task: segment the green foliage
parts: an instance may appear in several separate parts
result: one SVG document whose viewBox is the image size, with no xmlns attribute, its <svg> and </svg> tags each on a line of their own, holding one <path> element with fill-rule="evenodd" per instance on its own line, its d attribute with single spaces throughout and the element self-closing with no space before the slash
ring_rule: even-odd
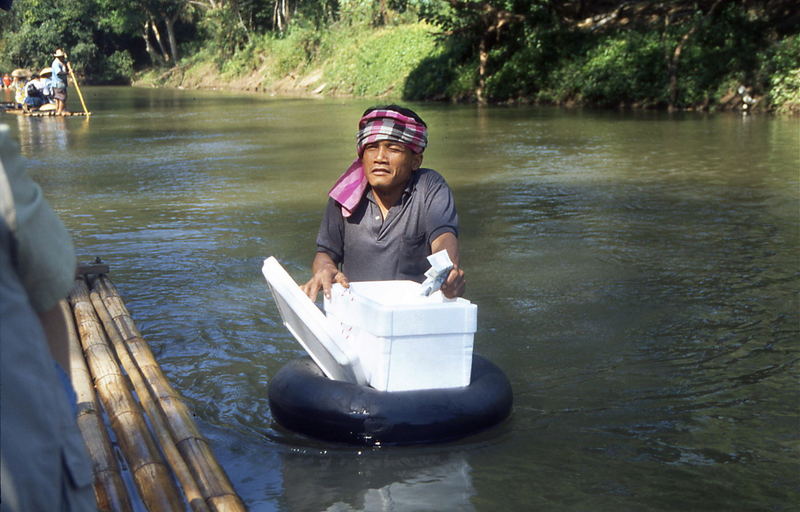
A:
<svg viewBox="0 0 800 512">
<path fill-rule="evenodd" d="M 354 26 L 370 26 L 379 24 L 379 18 L 380 14 L 378 2 L 370 0 L 342 0 L 339 9 L 339 18 L 343 24 Z"/>
<path fill-rule="evenodd" d="M 763 59 L 764 63 L 761 74 L 767 78 L 768 96 L 771 104 L 775 106 L 777 111 L 800 113 L 800 34 L 787 38 L 770 48 Z"/>
<path fill-rule="evenodd" d="M 479 48 L 487 52 L 483 77 L 485 98 L 493 102 L 524 101 L 602 105 L 664 106 L 671 103 L 670 69 L 676 70 L 675 107 L 713 107 L 741 85 L 776 106 L 797 104 L 800 61 L 800 29 L 778 2 L 723 2 L 709 14 L 710 2 L 679 0 L 672 2 L 557 2 L 543 0 L 291 0 L 280 34 L 272 25 L 276 0 L 241 0 L 217 2 L 206 0 L 16 0 L 12 13 L 0 13 L 0 66 L 38 68 L 50 64 L 54 48 L 64 47 L 77 71 L 93 82 L 123 82 L 138 69 L 163 62 L 145 53 L 144 22 L 155 20 L 167 44 L 166 19 L 172 20 L 183 60 L 178 73 L 155 72 L 153 76 L 180 77 L 197 69 L 207 83 L 212 66 L 221 71 L 223 79 L 269 84 L 322 69 L 328 93 L 373 96 L 402 96 L 408 99 L 475 100 L 479 77 Z M 158 51 L 152 32 L 148 42 Z"/>
<path fill-rule="evenodd" d="M 102 75 L 98 78 L 104 83 L 115 83 L 122 84 L 130 82 L 130 78 L 133 74 L 134 60 L 128 51 L 117 51 L 105 59 L 104 64 L 101 69 Z"/>
<path fill-rule="evenodd" d="M 217 54 L 217 64 L 221 65 L 239 51 L 243 49 L 248 42 L 248 34 L 246 28 L 238 22 L 235 11 L 226 9 L 210 9 L 203 17 L 199 23 L 199 28 L 206 40 L 206 44 Z"/>
<path fill-rule="evenodd" d="M 583 102 L 605 106 L 616 106 L 622 104 L 664 102 L 666 98 L 666 78 L 664 58 L 664 52 L 657 34 L 649 33 L 628 32 L 599 39 L 577 63 L 579 67 L 572 71 L 572 83 L 576 93 Z"/>
<path fill-rule="evenodd" d="M 330 58 L 325 67 L 325 78 L 337 92 L 366 96 L 401 96 L 405 88 L 405 82 L 410 73 L 427 57 L 433 53 L 435 46 L 432 27 L 423 23 L 413 24 L 357 33 L 350 38 L 347 45 L 340 47 L 338 52 Z"/>
<path fill-rule="evenodd" d="M 3 35 L 5 46 L 4 56 L 8 66 L 38 69 L 51 64 L 53 51 L 58 47 L 65 50 L 76 73 L 89 77 L 93 82 L 126 82 L 131 75 L 133 60 L 129 52 L 118 47 L 127 46 L 129 41 L 118 36 L 132 27 L 129 11 L 125 11 L 122 0 L 90 0 L 78 2 L 67 0 L 19 0 L 14 2 L 13 9 L 18 22 L 15 30 Z"/>
<path fill-rule="evenodd" d="M 236 77 L 257 71 L 262 72 L 262 80 L 267 83 L 277 80 L 284 77 L 291 72 L 301 71 L 307 67 L 311 61 L 318 53 L 321 35 L 317 30 L 309 26 L 294 25 L 284 34 L 271 33 L 259 36 L 255 36 L 231 57 L 223 62 L 220 68 L 222 74 L 231 77 Z"/>
<path fill-rule="evenodd" d="M 438 3 L 438 0 L 383 0 L 386 11 L 382 10 L 381 2 L 374 0 L 338 0 L 338 14 L 336 18 L 340 23 L 351 26 L 374 26 L 412 24 L 419 21 L 419 10 L 429 4 Z M 328 0 L 336 4 L 333 0 Z"/>
<path fill-rule="evenodd" d="M 774 73 L 781 75 L 796 70 L 800 67 L 800 34 L 795 34 L 779 41 L 775 44 L 769 47 L 761 59 L 764 64 L 762 71 L 767 75 Z"/>
<path fill-rule="evenodd" d="M 712 20 L 707 19 L 699 23 L 700 28 L 685 47 L 678 66 L 679 80 L 679 92 L 677 106 L 682 107 L 711 103 L 717 100 L 710 95 L 725 81 L 734 80 L 747 84 L 753 84 L 753 72 L 757 67 L 757 50 L 767 44 L 761 26 L 749 20 L 745 11 L 736 5 L 729 5 Z M 674 47 L 682 33 L 686 31 L 687 27 L 678 27 L 668 34 L 670 48 Z"/>
<path fill-rule="evenodd" d="M 296 20 L 285 34 L 271 33 L 254 37 L 218 66 L 224 76 L 233 78 L 259 72 L 265 85 L 275 82 L 290 74 L 298 75 L 315 68 L 322 68 L 328 89 L 338 93 L 364 96 L 403 95 L 407 78 L 420 62 L 437 51 L 433 28 L 425 23 L 405 24 L 375 29 L 366 24 L 357 25 L 350 19 L 331 24 L 326 31 L 320 32 L 310 21 Z"/>
<path fill-rule="evenodd" d="M 575 42 L 566 34 L 548 25 L 530 27 L 526 26 L 516 41 L 516 51 L 495 50 L 490 57 L 494 69 L 487 81 L 487 96 L 494 101 L 506 101 L 524 98 L 537 99 L 542 98 L 542 91 L 548 87 L 548 79 L 565 56 L 573 53 L 570 46 L 575 46 Z M 580 47 L 574 54 L 584 51 Z"/>
<path fill-rule="evenodd" d="M 470 59 L 471 49 L 467 43 L 460 39 L 454 38 L 440 41 L 429 55 L 420 60 L 419 64 L 409 73 L 402 96 L 409 100 L 465 100 L 473 95 L 476 76 L 476 69 Z"/>
<path fill-rule="evenodd" d="M 93 2 L 72 2 L 65 0 L 27 0 L 13 3 L 22 25 L 13 38 L 9 38 L 7 50 L 9 59 L 15 67 L 36 67 L 45 63 L 49 64 L 52 59 L 51 55 L 56 48 L 64 48 L 69 54 L 74 46 L 82 43 L 91 44 L 94 34 L 90 14 L 94 7 Z"/>
<path fill-rule="evenodd" d="M 769 95 L 771 103 L 776 106 L 777 112 L 789 112 L 800 113 L 800 68 L 782 73 L 773 78 Z"/>
</svg>

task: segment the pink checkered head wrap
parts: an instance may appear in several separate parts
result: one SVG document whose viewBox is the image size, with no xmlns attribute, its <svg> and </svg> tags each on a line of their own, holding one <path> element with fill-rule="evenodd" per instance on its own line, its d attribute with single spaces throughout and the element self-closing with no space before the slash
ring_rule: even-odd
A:
<svg viewBox="0 0 800 512">
<path fill-rule="evenodd" d="M 412 151 L 418 154 L 423 152 L 427 144 L 427 129 L 425 125 L 412 117 L 407 116 L 393 110 L 372 110 L 362 117 L 359 122 L 359 130 L 356 137 L 356 147 L 358 156 L 349 167 L 339 178 L 329 192 L 329 196 L 336 200 L 340 205 L 343 217 L 349 217 L 359 204 L 368 185 L 361 161 L 365 145 L 374 142 L 388 140 L 402 143 Z"/>
</svg>

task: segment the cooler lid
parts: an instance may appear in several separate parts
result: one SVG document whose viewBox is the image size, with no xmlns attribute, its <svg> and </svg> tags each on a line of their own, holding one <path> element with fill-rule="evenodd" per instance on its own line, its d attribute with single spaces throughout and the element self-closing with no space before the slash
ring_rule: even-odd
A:
<svg viewBox="0 0 800 512">
<path fill-rule="evenodd" d="M 328 378 L 363 385 L 367 382 L 357 354 L 344 341 L 339 339 L 331 328 L 329 321 L 319 308 L 305 295 L 297 284 L 273 256 L 264 260 L 262 270 L 276 303 L 284 324 Z"/>
</svg>

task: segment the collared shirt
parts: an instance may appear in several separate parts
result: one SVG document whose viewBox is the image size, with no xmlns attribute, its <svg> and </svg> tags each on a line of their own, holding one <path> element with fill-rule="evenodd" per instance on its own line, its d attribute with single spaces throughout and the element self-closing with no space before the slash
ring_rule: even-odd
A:
<svg viewBox="0 0 800 512">
<path fill-rule="evenodd" d="M 57 57 L 53 62 L 51 66 L 51 84 L 53 89 L 66 88 L 66 72 L 67 74 L 66 66 Z"/>
<path fill-rule="evenodd" d="M 329 199 L 317 239 L 317 251 L 327 253 L 337 264 L 341 264 L 342 271 L 350 281 L 360 281 L 406 279 L 423 282 L 425 272 L 430 266 L 426 259 L 431 253 L 431 242 L 447 231 L 458 235 L 458 220 L 453 195 L 443 177 L 434 170 L 422 168 L 413 173 L 398 204 L 391 207 L 384 219 L 370 189 L 350 217 L 344 219 L 337 201 Z"/>
<path fill-rule="evenodd" d="M 51 96 L 51 80 L 45 77 L 41 77 L 33 81 L 33 82 L 38 90 L 41 91 L 42 95 L 47 96 Z"/>
</svg>

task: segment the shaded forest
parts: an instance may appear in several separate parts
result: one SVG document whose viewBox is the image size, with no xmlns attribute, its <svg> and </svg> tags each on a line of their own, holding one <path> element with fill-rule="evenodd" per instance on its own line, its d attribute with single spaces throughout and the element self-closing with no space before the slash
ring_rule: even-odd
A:
<svg viewBox="0 0 800 512">
<path fill-rule="evenodd" d="M 515 102 L 592 106 L 714 110 L 724 108 L 797 112 L 800 107 L 800 8 L 791 0 L 610 1 L 488 0 L 144 0 L 16 0 L 10 12 L 0 14 L 0 69 L 46 66 L 54 48 L 64 47 L 80 76 L 92 83 L 130 83 L 134 80 L 153 85 L 236 87 L 281 92 L 305 84 L 306 92 L 335 95 L 399 97 L 408 100 L 435 100 L 492 103 Z"/>
</svg>

